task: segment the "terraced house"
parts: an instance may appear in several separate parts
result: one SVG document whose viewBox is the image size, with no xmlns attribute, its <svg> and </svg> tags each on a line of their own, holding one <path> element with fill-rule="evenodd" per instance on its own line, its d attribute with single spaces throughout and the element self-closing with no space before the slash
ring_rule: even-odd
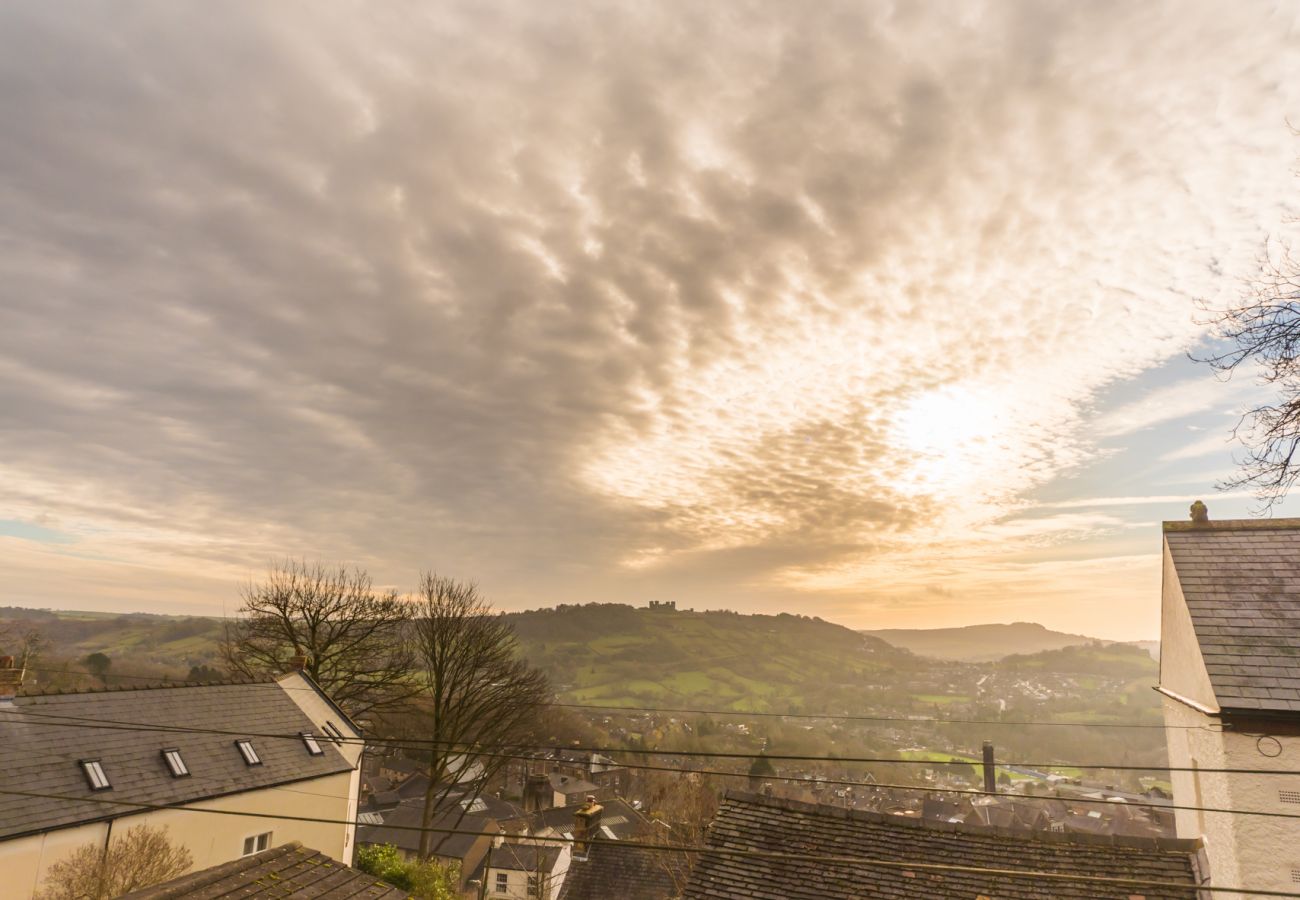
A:
<svg viewBox="0 0 1300 900">
<path fill-rule="evenodd" d="M 264 682 L 176 686 L 65 693 L 16 695 L 22 677 L 10 657 L 0 660 L 0 873 L 0 898 L 28 898 L 42 885 L 51 865 L 88 843 L 103 846 L 133 825 L 166 826 L 170 840 L 189 849 L 195 869 L 204 869 L 297 840 L 343 863 L 351 862 L 361 748 L 358 729 L 301 670 Z"/>
</svg>

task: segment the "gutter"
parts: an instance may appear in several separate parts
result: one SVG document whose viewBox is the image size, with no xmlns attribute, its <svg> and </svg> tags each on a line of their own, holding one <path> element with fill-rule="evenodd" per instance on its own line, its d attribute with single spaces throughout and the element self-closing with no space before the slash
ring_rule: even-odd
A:
<svg viewBox="0 0 1300 900">
<path fill-rule="evenodd" d="M 1221 710 L 1211 708 L 1199 702 L 1179 694 L 1157 684 L 1153 689 L 1162 694 L 1202 713 L 1209 716 L 1220 717 Z"/>
</svg>

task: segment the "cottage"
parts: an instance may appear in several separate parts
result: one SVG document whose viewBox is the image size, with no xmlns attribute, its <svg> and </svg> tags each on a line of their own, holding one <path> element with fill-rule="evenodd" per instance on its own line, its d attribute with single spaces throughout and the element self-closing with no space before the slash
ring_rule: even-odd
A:
<svg viewBox="0 0 1300 900">
<path fill-rule="evenodd" d="M 1300 814 L 1300 776 L 1201 771 L 1219 769 L 1300 771 L 1300 519 L 1210 521 L 1199 503 L 1195 520 L 1164 523 L 1160 679 L 1175 805 Z M 1178 808 L 1174 813 L 1178 835 L 1203 838 L 1211 884 L 1293 891 L 1300 880 L 1300 858 L 1295 852 L 1298 820 Z"/>
<path fill-rule="evenodd" d="M 960 897 L 1128 900 L 1136 896 L 1166 900 L 1196 900 L 1199 880 L 1196 855 L 1199 842 L 1104 836 L 1080 836 L 972 826 L 734 793 L 728 794 L 709 832 L 708 847 L 727 853 L 701 855 L 683 895 L 686 900 L 844 900 L 869 896 L 916 898 Z M 873 864 L 831 863 L 816 858 L 820 855 L 871 860 Z"/>
<path fill-rule="evenodd" d="M 3 896 L 28 897 L 40 887 L 50 865 L 86 844 L 106 845 L 116 831 L 136 825 L 166 826 L 171 840 L 190 849 L 196 867 L 209 867 L 298 840 L 345 864 L 352 857 L 361 749 L 359 730 L 301 670 L 264 682 L 172 686 L 16 696 L 21 677 L 10 658 L 2 658 L 0 682 L 0 871 L 4 872 Z"/>
</svg>

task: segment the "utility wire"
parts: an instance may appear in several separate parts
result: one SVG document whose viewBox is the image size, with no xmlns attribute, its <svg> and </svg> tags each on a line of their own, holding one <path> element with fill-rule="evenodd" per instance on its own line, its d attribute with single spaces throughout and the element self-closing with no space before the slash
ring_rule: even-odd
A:
<svg viewBox="0 0 1300 900">
<path fill-rule="evenodd" d="M 749 858 L 804 864 L 842 865 L 958 873 L 1138 888 L 1155 888 L 1192 894 L 1197 891 L 1232 892 L 1245 895 L 1279 897 L 1300 897 L 1300 893 L 1143 879 L 948 864 L 837 855 L 811 855 L 759 850 L 691 845 L 681 846 L 628 840 L 601 843 L 606 846 L 679 854 Z M 172 811 L 351 826 L 359 824 L 350 820 L 179 806 L 95 797 L 88 798 L 33 792 L 0 789 L 0 794 L 25 798 L 93 803 L 156 811 Z M 429 826 L 383 825 L 387 829 L 492 838 L 500 836 L 500 832 L 477 831 Z M 572 839 L 558 836 L 527 836 L 528 841 L 572 845 Z"/>
<path fill-rule="evenodd" d="M 761 776 L 763 781 L 778 781 L 802 784 L 818 784 L 908 791 L 918 793 L 951 794 L 1001 798 L 1033 805 L 1053 801 L 1069 804 L 1080 804 L 1164 810 L 1173 810 L 1286 819 L 1300 819 L 1300 813 L 1237 809 L 1099 798 L 1016 794 L 990 794 L 982 790 L 807 776 L 773 774 Z M 627 762 L 617 764 L 624 768 L 681 775 L 704 775 L 729 778 L 750 778 L 749 773 L 714 769 L 684 768 Z M 484 752 L 474 751 L 474 758 L 532 762 L 539 761 L 535 755 Z M 346 800 L 347 796 L 297 790 L 271 785 L 268 789 Z M 152 774 L 160 769 L 116 763 L 109 767 L 115 772 L 123 768 L 141 774 Z M 250 735 L 254 737 L 301 740 L 300 736 L 268 735 Z M 35 724 L 63 727 L 85 727 L 72 723 L 37 723 Z M 461 793 L 472 792 L 472 787 L 467 785 Z M 447 793 L 452 794 L 459 785 L 453 785 Z"/>
<path fill-rule="evenodd" d="M 675 757 L 805 762 L 939 766 L 974 765 L 970 760 L 912 760 L 877 757 L 832 757 L 792 754 L 746 753 L 719 751 L 702 751 L 574 746 L 561 748 L 553 744 L 496 744 L 480 745 L 465 741 L 442 741 L 434 739 L 341 738 L 319 735 L 326 740 L 421 750 L 442 747 L 456 752 L 479 753 L 501 750 L 529 751 L 543 753 L 561 750 L 572 753 L 639 754 Z M 301 740 L 301 735 L 177 726 L 35 712 L 30 705 L 22 705 L 22 712 L 33 717 L 66 722 L 68 726 L 95 729 L 151 731 L 175 733 L 216 734 L 243 737 Z M 1058 768 L 1150 772 L 1198 772 L 1202 774 L 1300 775 L 1300 770 L 1212 768 L 1102 764 L 1024 762 L 1000 762 L 999 766 L 1040 770 Z"/>
<path fill-rule="evenodd" d="M 1200 725 L 1168 725 L 1156 723 L 1137 723 L 969 719 L 953 718 L 898 716 L 867 714 L 759 712 L 755 711 L 660 707 L 622 706 L 553 702 L 547 705 L 559 708 L 611 712 L 638 712 L 663 714 L 725 716 L 740 718 L 780 718 L 814 720 L 892 722 L 916 725 L 933 724 L 957 724 L 1030 727 L 1035 726 L 1097 728 L 1215 730 L 1214 726 Z M 174 681 L 148 676 L 121 674 L 108 674 L 109 679 L 121 678 L 146 681 L 161 687 L 176 687 L 199 686 L 205 682 Z M 28 667 L 29 671 L 77 675 L 93 678 L 100 677 L 87 671 Z M 235 682 L 270 687 L 276 682 Z M 312 689 L 281 686 L 285 690 L 309 691 Z M 100 692 L 112 689 L 100 688 L 94 690 Z"/>
</svg>

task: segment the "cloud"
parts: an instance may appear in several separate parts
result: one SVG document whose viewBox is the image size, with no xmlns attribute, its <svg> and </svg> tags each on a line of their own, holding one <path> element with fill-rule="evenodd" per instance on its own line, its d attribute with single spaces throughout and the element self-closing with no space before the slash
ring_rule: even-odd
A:
<svg viewBox="0 0 1300 900">
<path fill-rule="evenodd" d="M 1187 380 L 1152 390 L 1137 399 L 1103 414 L 1093 424 L 1098 437 L 1107 438 L 1121 436 L 1160 424 L 1240 403 L 1246 395 L 1259 388 L 1247 378 L 1237 378 L 1226 382 L 1210 377 Z M 1187 457 L 1166 455 L 1161 458 L 1167 461 Z M 1211 438 L 1205 438 L 1198 446 L 1210 444 Z M 1219 436 L 1220 448 L 1225 440 Z"/>
<path fill-rule="evenodd" d="M 1286 14 L 1267 6 L 998 3 L 950 5 L 753 2 L 744 13 L 713 4 L 406 3 L 374 8 L 226 3 L 196 20 L 170 3 L 9 5 L 0 11 L 0 282 L 6 286 L 0 331 L 0 502 L 13 519 L 52 515 L 137 582 L 141 569 L 222 585 L 283 554 L 352 558 L 399 582 L 423 565 L 477 577 L 508 603 L 610 597 L 674 586 L 727 601 L 838 565 L 865 573 L 927 547 L 988 546 L 1033 491 L 1093 457 L 1085 410 L 1104 389 L 1168 359 L 1198 338 L 1188 298 L 1222 296 L 1287 209 L 1293 148 L 1284 117 L 1300 113 L 1300 71 L 1286 47 Z M 1110 415 L 1102 434 L 1141 420 L 1141 410 Z"/>
</svg>

